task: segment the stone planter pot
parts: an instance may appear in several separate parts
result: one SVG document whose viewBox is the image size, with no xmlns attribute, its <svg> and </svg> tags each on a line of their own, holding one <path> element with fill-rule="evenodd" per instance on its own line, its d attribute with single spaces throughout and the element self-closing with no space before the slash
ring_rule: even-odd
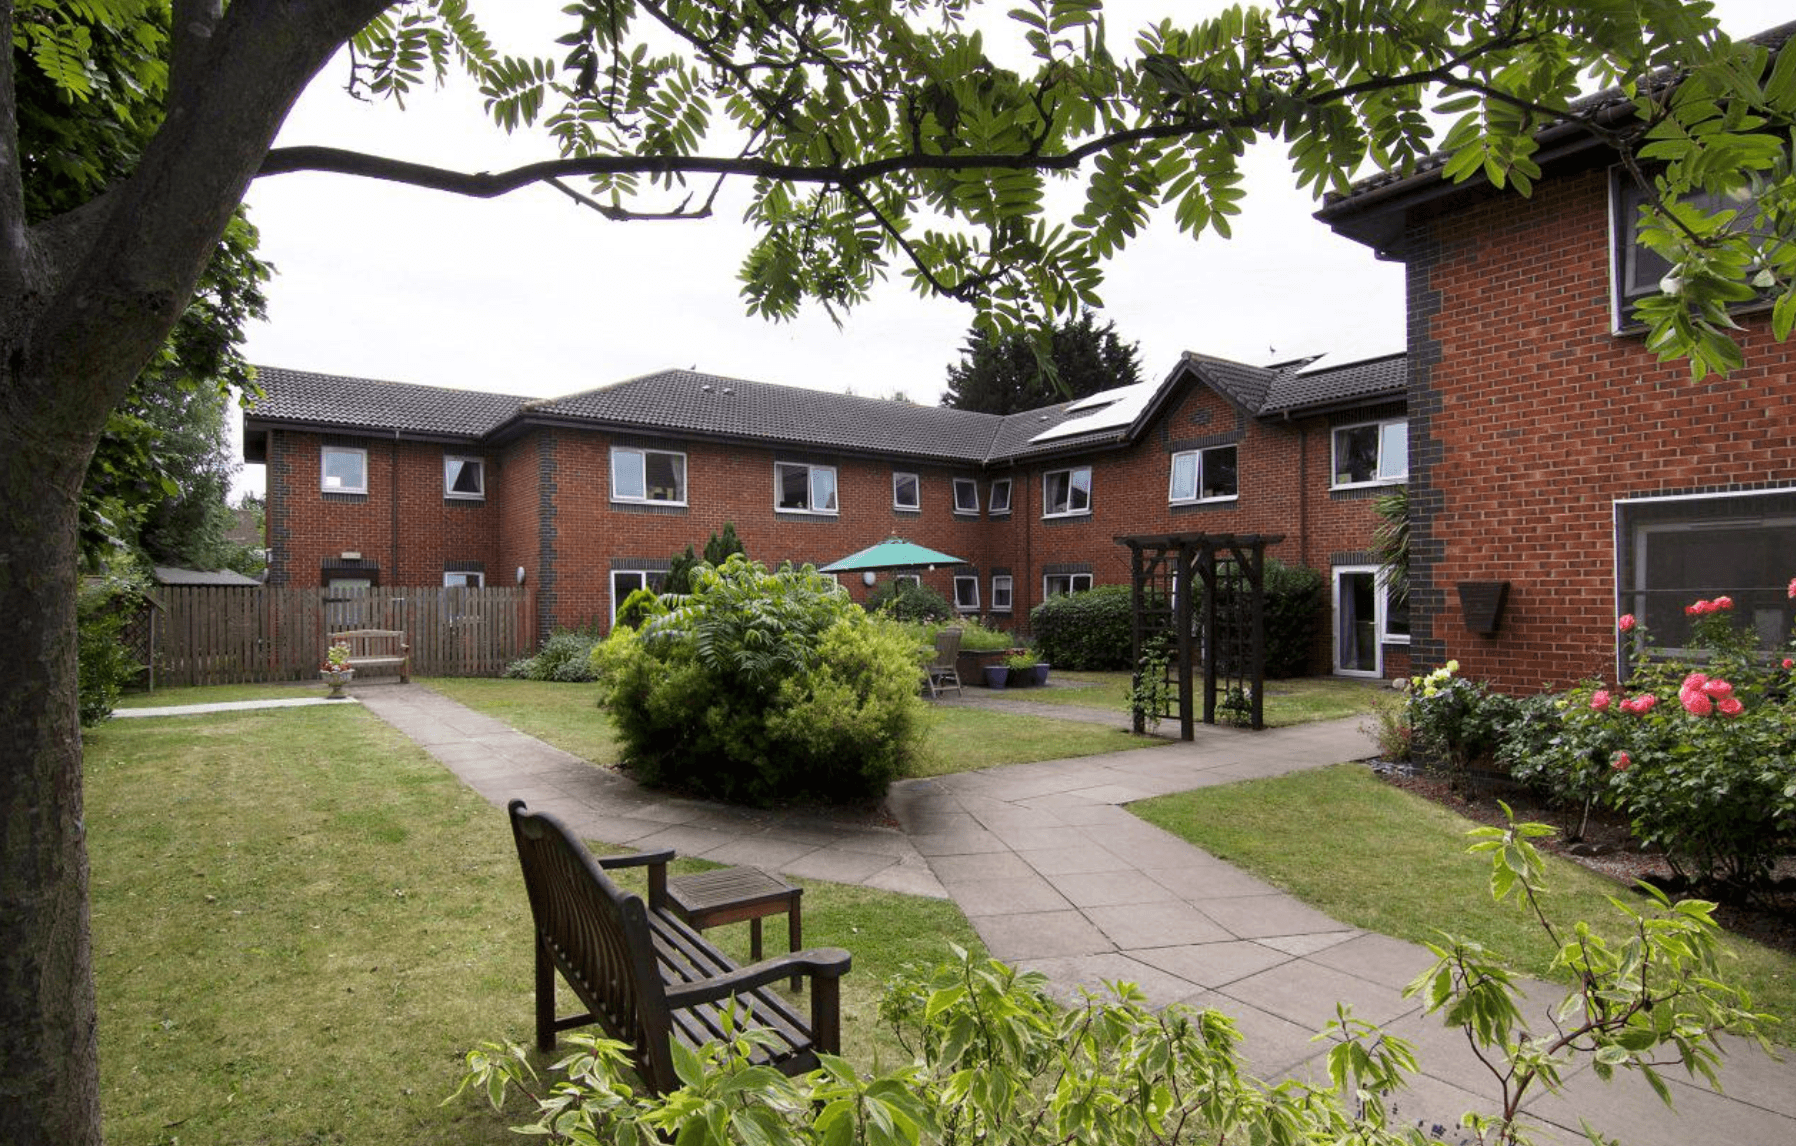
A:
<svg viewBox="0 0 1796 1146">
<path fill-rule="evenodd" d="M 335 671 L 327 670 L 320 670 L 320 679 L 330 687 L 327 699 L 344 699 L 343 687 L 353 678 L 355 669 L 344 669 Z"/>
<path fill-rule="evenodd" d="M 1047 662 L 1038 662 L 1034 667 L 1034 684 L 1045 686 L 1048 681 L 1050 666 Z"/>
<path fill-rule="evenodd" d="M 985 688 L 1001 690 L 1006 688 L 1010 671 L 1007 665 L 1000 664 L 991 664 L 983 667 L 982 671 Z"/>
</svg>

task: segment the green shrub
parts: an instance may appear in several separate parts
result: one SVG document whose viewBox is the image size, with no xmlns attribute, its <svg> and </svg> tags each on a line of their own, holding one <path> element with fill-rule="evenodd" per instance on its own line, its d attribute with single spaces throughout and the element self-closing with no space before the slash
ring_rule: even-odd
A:
<svg viewBox="0 0 1796 1146">
<path fill-rule="evenodd" d="M 1749 892 L 1765 885 L 1778 858 L 1796 845 L 1796 703 L 1789 693 L 1796 661 L 1758 654 L 1755 634 L 1734 624 L 1732 601 L 1724 597 L 1691 605 L 1698 618 L 1687 641 L 1693 660 L 1659 658 L 1633 617 L 1622 618 L 1623 631 L 1633 630 L 1641 661 L 1625 684 L 1612 688 L 1590 681 L 1558 699 L 1561 730 L 1524 760 L 1518 745 L 1516 775 L 1569 801 L 1596 801 L 1627 816 L 1638 841 L 1661 848 L 1674 871 L 1690 881 Z"/>
<path fill-rule="evenodd" d="M 918 582 L 907 580 L 889 581 L 878 586 L 864 605 L 868 612 L 882 613 L 895 620 L 907 622 L 947 622 L 959 616 L 951 603 L 940 593 Z"/>
<path fill-rule="evenodd" d="M 1492 692 L 1486 684 L 1456 676 L 1459 666 L 1456 660 L 1428 675 L 1412 679 L 1406 717 L 1412 730 L 1413 747 L 1442 765 L 1454 776 L 1461 776 L 1473 763 L 1493 759 L 1503 731 L 1518 713 L 1518 701 L 1499 693 Z"/>
<path fill-rule="evenodd" d="M 736 555 L 720 567 L 696 566 L 691 595 L 677 604 L 657 600 L 638 631 L 619 629 L 594 651 L 593 659 L 630 768 L 646 783 L 676 786 L 731 800 L 765 803 L 798 798 L 853 799 L 877 794 L 909 769 L 922 737 L 921 662 L 917 640 L 886 618 L 869 615 L 810 567 L 773 573 Z"/>
<path fill-rule="evenodd" d="M 913 641 L 920 648 L 933 649 L 937 633 L 946 628 L 959 628 L 961 632 L 960 650 L 985 652 L 1008 650 L 1018 643 L 1009 633 L 988 627 L 972 616 L 964 616 L 948 621 L 894 621 Z"/>
<path fill-rule="evenodd" d="M 109 718 L 123 689 L 145 667 L 136 661 L 122 638 L 122 632 L 144 600 L 140 576 L 121 561 L 98 577 L 85 580 L 79 592 L 77 605 L 79 718 L 82 726 L 91 726 Z"/>
<path fill-rule="evenodd" d="M 573 683 L 594 681 L 596 677 L 591 663 L 592 653 L 599 639 L 590 632 L 558 630 L 549 637 L 536 655 L 515 661 L 506 666 L 503 673 L 506 678 Z"/>
<path fill-rule="evenodd" d="M 1324 614 L 1324 581 L 1321 575 L 1308 567 L 1287 565 L 1275 559 L 1267 559 L 1264 568 L 1265 673 L 1268 678 L 1281 679 L 1307 675 L 1313 667 L 1318 635 Z M 1196 616 L 1202 618 L 1203 592 L 1199 585 L 1193 604 Z M 1226 674 L 1244 673 L 1246 667 L 1224 663 L 1221 670 Z M 1226 608 L 1226 602 L 1219 602 L 1219 608 Z"/>
<path fill-rule="evenodd" d="M 1132 592 L 1129 586 L 1098 586 L 1088 592 L 1053 596 L 1035 607 L 1030 614 L 1030 631 L 1034 645 L 1044 659 L 1059 669 L 1081 671 L 1127 670 L 1132 666 Z"/>
</svg>

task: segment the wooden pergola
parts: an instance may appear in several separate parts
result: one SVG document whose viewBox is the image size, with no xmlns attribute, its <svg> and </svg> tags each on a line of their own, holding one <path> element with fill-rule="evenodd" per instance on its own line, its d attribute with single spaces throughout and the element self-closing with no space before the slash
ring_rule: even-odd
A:
<svg viewBox="0 0 1796 1146">
<path fill-rule="evenodd" d="M 1149 651 L 1166 653 L 1154 658 L 1168 686 L 1176 682 L 1181 738 L 1190 741 L 1195 735 L 1193 666 L 1201 654 L 1204 676 L 1203 722 L 1216 725 L 1219 704 L 1255 729 L 1262 729 L 1265 673 L 1264 564 L 1266 547 L 1284 540 L 1284 535 L 1188 533 L 1115 537 L 1131 551 L 1133 678 L 1139 682 Z M 1202 613 L 1194 616 L 1193 578 L 1201 585 Z M 1134 711 L 1135 732 L 1144 732 L 1147 713 Z M 1172 716 L 1169 710 L 1152 714 L 1160 719 Z"/>
</svg>

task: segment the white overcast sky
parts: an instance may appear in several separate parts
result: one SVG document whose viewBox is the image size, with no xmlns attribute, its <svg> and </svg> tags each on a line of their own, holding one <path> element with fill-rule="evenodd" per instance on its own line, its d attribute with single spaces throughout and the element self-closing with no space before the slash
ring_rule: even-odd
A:
<svg viewBox="0 0 1796 1146">
<path fill-rule="evenodd" d="M 751 237 L 739 218 L 743 199 L 724 193 L 717 218 L 696 222 L 610 222 L 547 188 L 486 202 L 337 175 L 294 174 L 256 182 L 248 199 L 264 257 L 278 269 L 269 289 L 269 319 L 251 330 L 245 355 L 257 365 L 537 396 L 575 392 L 671 366 L 761 381 L 936 403 L 971 318 L 958 303 L 918 297 L 895 278 L 837 327 L 818 309 L 781 325 L 746 315 L 735 276 Z M 1139 348 L 1145 377 L 1162 378 L 1186 348 L 1258 364 L 1326 351 L 1342 362 L 1404 348 L 1403 271 L 1313 220 L 1314 199 L 1296 190 L 1281 148 L 1263 147 L 1248 157 L 1245 211 L 1233 223 L 1233 238 L 1192 240 L 1159 221 L 1109 266 L 1102 317 Z M 487 121 L 469 85 L 416 94 L 405 109 L 353 100 L 342 91 L 348 64 L 339 58 L 297 103 L 278 144 L 329 144 L 465 170 L 498 169 L 554 155 L 552 145 L 538 137 L 506 137 Z M 561 0 L 508 0 L 478 7 L 501 51 L 544 55 Z M 1128 44 L 1139 21 L 1123 13 L 1191 15 L 1222 6 L 1209 0 L 1135 0 L 1109 6 L 1113 47 Z M 1722 0 L 1716 5 L 1730 34 L 1752 34 L 1789 18 L 1788 0 Z M 246 466 L 237 488 L 261 490 L 262 466 Z"/>
</svg>

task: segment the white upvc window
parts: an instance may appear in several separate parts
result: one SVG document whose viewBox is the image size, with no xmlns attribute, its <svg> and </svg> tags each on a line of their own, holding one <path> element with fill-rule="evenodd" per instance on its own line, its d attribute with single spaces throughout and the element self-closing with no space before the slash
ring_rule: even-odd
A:
<svg viewBox="0 0 1796 1146">
<path fill-rule="evenodd" d="M 1082 466 L 1063 470 L 1049 471 L 1043 474 L 1043 517 L 1051 517 L 1090 514 L 1092 475 L 1091 466 Z"/>
<path fill-rule="evenodd" d="M 976 480 L 969 478 L 955 478 L 953 482 L 954 512 L 962 514 L 979 514 L 979 501 L 978 486 Z"/>
<path fill-rule="evenodd" d="M 994 575 L 991 580 L 991 609 L 996 612 L 1010 612 L 1013 607 L 1013 578 L 1008 575 Z"/>
<path fill-rule="evenodd" d="M 1093 584 L 1092 573 L 1072 573 L 1068 574 L 1046 574 L 1043 578 L 1043 598 L 1059 595 L 1069 595 L 1075 593 L 1089 591 Z"/>
<path fill-rule="evenodd" d="M 457 571 L 455 572 L 446 572 L 443 577 L 443 583 L 445 587 L 454 588 L 484 588 L 484 573 L 479 571 Z"/>
<path fill-rule="evenodd" d="M 1408 445 L 1407 420 L 1396 419 L 1338 427 L 1332 434 L 1333 478 L 1332 488 L 1340 488 L 1399 483 L 1407 479 Z"/>
<path fill-rule="evenodd" d="M 1008 477 L 992 480 L 988 496 L 988 511 L 990 515 L 1008 514 L 1011 509 L 1012 480 Z"/>
<path fill-rule="evenodd" d="M 893 508 L 899 510 L 920 510 L 921 504 L 919 474 L 906 472 L 893 472 Z"/>
<path fill-rule="evenodd" d="M 921 578 L 920 574 L 898 573 L 893 576 L 892 580 L 894 584 L 907 583 L 919 586 L 921 585 Z"/>
<path fill-rule="evenodd" d="M 1377 677 L 1383 674 L 1382 652 L 1385 645 L 1410 643 L 1408 602 L 1393 593 L 1376 566 L 1336 566 L 1333 571 L 1334 647 L 1334 671 L 1339 674 Z"/>
<path fill-rule="evenodd" d="M 1232 501 L 1238 497 L 1237 463 L 1237 447 L 1229 445 L 1177 453 L 1172 456 L 1169 501 L 1174 504 L 1210 501 Z"/>
<path fill-rule="evenodd" d="M 619 609 L 632 593 L 641 589 L 659 590 L 667 577 L 664 571 L 638 570 L 613 570 L 611 574 L 611 602 L 612 624 L 615 628 Z"/>
<path fill-rule="evenodd" d="M 800 513 L 833 514 L 838 513 L 836 469 L 832 466 L 780 462 L 775 464 L 776 496 L 776 507 L 779 511 Z"/>
<path fill-rule="evenodd" d="M 445 455 L 444 463 L 445 497 L 455 499 L 484 500 L 484 466 L 483 459 L 475 457 Z"/>
<path fill-rule="evenodd" d="M 687 458 L 683 452 L 644 449 L 629 447 L 612 447 L 611 454 L 612 500 L 620 502 L 651 503 L 669 505 L 687 505 Z"/>
<path fill-rule="evenodd" d="M 366 449 L 325 445 L 321 449 L 321 490 L 328 493 L 352 493 L 365 494 L 368 490 L 368 458 Z"/>
<path fill-rule="evenodd" d="M 979 584 L 977 575 L 956 575 L 953 579 L 953 585 L 956 609 L 962 612 L 976 612 L 980 609 L 979 596 Z"/>
<path fill-rule="evenodd" d="M 1640 321 L 1634 317 L 1634 305 L 1644 298 L 1659 293 L 1673 266 L 1663 257 L 1640 242 L 1641 211 L 1648 201 L 1648 194 L 1624 166 L 1611 169 L 1611 299 L 1615 331 L 1640 330 Z M 1719 222 L 1722 235 L 1748 231 L 1754 226 L 1759 210 L 1758 198 L 1750 191 L 1742 188 L 1734 197 L 1699 190 L 1678 199 L 1677 208 L 1694 209 L 1709 215 L 1733 212 Z M 1769 300 L 1762 290 L 1751 297 L 1728 303 L 1730 310 L 1745 310 L 1765 305 Z M 1668 221 L 1663 225 L 1675 228 L 1676 224 Z"/>
</svg>

